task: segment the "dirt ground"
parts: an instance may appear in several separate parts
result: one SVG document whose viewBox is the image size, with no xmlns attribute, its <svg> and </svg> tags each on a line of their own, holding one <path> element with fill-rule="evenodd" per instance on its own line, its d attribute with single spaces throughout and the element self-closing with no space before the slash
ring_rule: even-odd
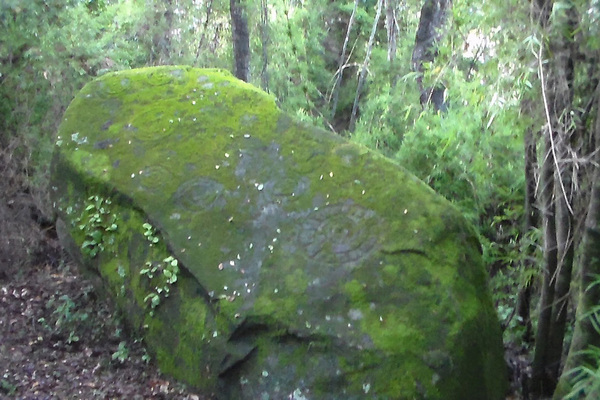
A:
<svg viewBox="0 0 600 400">
<path fill-rule="evenodd" d="M 60 262 L 53 266 L 47 263 L 24 269 L 10 277 L 0 278 L 0 399 L 48 400 L 53 399 L 171 399 L 202 400 L 207 398 L 193 392 L 161 375 L 148 356 L 141 343 L 127 337 L 119 320 L 108 305 L 97 298 L 91 284 L 76 273 L 76 267 L 68 263 Z"/>
</svg>

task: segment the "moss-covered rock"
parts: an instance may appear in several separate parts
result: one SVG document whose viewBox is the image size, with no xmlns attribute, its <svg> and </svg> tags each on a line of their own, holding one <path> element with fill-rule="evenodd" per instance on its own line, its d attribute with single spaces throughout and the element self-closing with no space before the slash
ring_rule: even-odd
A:
<svg viewBox="0 0 600 400">
<path fill-rule="evenodd" d="M 65 245 L 86 270 L 94 272 L 123 311 L 132 330 L 142 336 L 163 372 L 223 399 L 342 399 L 365 398 L 396 399 L 502 399 L 506 382 L 499 325 L 489 295 L 476 236 L 455 208 L 397 165 L 380 156 L 326 132 L 296 123 L 278 110 L 272 97 L 223 71 L 170 66 L 108 74 L 87 85 L 70 104 L 59 132 L 53 166 L 53 195 Z"/>
</svg>

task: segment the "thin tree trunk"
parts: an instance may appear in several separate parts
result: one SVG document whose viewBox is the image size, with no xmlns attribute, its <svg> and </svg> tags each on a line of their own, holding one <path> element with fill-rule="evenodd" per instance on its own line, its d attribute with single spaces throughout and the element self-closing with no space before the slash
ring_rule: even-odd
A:
<svg viewBox="0 0 600 400">
<path fill-rule="evenodd" d="M 247 16 L 245 4 L 245 0 L 230 0 L 230 9 L 232 32 L 232 36 L 234 59 L 234 74 L 237 78 L 247 82 L 249 78 L 249 62 L 250 58 L 249 41 L 249 34 Z"/>
<path fill-rule="evenodd" d="M 341 54 L 339 59 L 338 66 L 337 72 L 336 70 L 334 88 L 333 86 L 332 95 L 333 101 L 331 109 L 331 121 L 333 121 L 335 117 L 337 111 L 337 107 L 339 99 L 339 92 L 341 85 L 343 76 L 343 72 L 346 61 L 346 57 L 347 47 L 358 4 L 360 0 L 355 0 L 353 10 L 350 17 L 347 28 L 346 34 L 344 40 Z"/>
<path fill-rule="evenodd" d="M 204 21 L 203 26 L 202 33 L 198 44 L 197 49 L 195 60 L 195 64 L 197 64 L 200 55 L 204 47 L 204 43 L 205 43 L 208 26 L 213 9 L 212 8 L 213 0 L 209 0 L 209 1 L 206 8 L 206 17 Z"/>
<path fill-rule="evenodd" d="M 555 211 L 553 198 L 554 192 L 554 160 L 552 154 L 552 140 L 550 136 L 554 132 L 548 131 L 545 135 L 545 146 L 546 152 L 542 168 L 541 177 L 542 187 L 541 191 L 542 213 L 542 218 L 544 226 L 544 253 L 542 285 L 539 312 L 538 326 L 536 334 L 534 358 L 532 365 L 532 393 L 539 397 L 548 397 L 552 395 L 555 384 L 552 380 L 548 370 L 548 352 L 550 331 L 552 323 L 552 308 L 555 289 L 553 281 L 558 265 L 558 252 L 556 240 Z"/>
<path fill-rule="evenodd" d="M 388 45 L 387 58 L 392 66 L 395 59 L 397 46 L 397 41 L 398 29 L 395 11 L 397 6 L 397 0 L 385 0 L 386 18 L 385 24 L 387 33 Z"/>
<path fill-rule="evenodd" d="M 525 176 L 526 186 L 525 211 L 525 221 L 524 232 L 528 233 L 538 226 L 539 222 L 539 218 L 536 206 L 536 178 L 535 174 L 537 154 L 536 140 L 533 132 L 530 128 L 525 134 L 524 146 L 525 158 Z M 518 298 L 517 314 L 519 317 L 520 324 L 525 325 L 525 331 L 523 335 L 523 341 L 531 344 L 533 331 L 530 312 L 531 308 L 531 301 L 533 282 L 528 281 L 520 292 Z M 527 271 L 534 268 L 534 260 L 535 244 L 531 242 L 524 250 L 527 252 L 523 262 L 523 270 Z"/>
<path fill-rule="evenodd" d="M 260 32 L 261 36 L 262 56 L 261 83 L 263 90 L 269 92 L 269 82 L 268 65 L 269 61 L 268 54 L 268 48 L 270 40 L 269 29 L 268 13 L 267 0 L 261 0 L 261 15 Z"/>
<path fill-rule="evenodd" d="M 449 11 L 452 5 L 452 0 L 425 0 L 421 10 L 418 29 L 415 38 L 415 44 L 412 55 L 412 70 L 419 73 L 416 80 L 418 85 L 419 91 L 420 102 L 423 106 L 432 101 L 434 93 L 436 96 L 435 102 L 436 109 L 444 109 L 444 95 L 445 88 L 434 83 L 426 87 L 423 82 L 424 64 L 433 62 L 437 54 L 437 45 L 443 36 L 443 28 L 447 20 Z"/>
<path fill-rule="evenodd" d="M 377 7 L 376 15 L 374 21 L 371 33 L 367 47 L 366 55 L 360 72 L 356 94 L 353 105 L 349 127 L 350 132 L 354 131 L 355 126 L 357 117 L 358 109 L 358 105 L 360 97 L 364 83 L 372 49 L 374 40 L 381 14 L 383 0 L 378 0 Z"/>
<path fill-rule="evenodd" d="M 390 82 L 391 88 L 395 88 L 397 80 L 399 74 L 395 72 L 394 64 L 397 50 L 397 39 L 399 31 L 396 16 L 396 11 L 398 3 L 398 0 L 385 0 L 386 19 L 385 23 L 387 32 L 388 46 L 387 58 L 389 63 L 390 73 Z"/>
</svg>

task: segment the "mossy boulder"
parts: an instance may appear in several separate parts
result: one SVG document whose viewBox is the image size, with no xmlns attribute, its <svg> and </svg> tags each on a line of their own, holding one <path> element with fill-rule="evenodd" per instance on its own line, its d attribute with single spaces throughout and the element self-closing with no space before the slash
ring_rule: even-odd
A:
<svg viewBox="0 0 600 400">
<path fill-rule="evenodd" d="M 162 67 L 110 73 L 86 85 L 72 102 L 59 129 L 52 169 L 52 192 L 64 245 L 85 270 L 93 273 L 121 310 L 134 334 L 142 337 L 162 371 L 220 399 L 503 399 L 506 380 L 499 324 L 490 298 L 476 235 L 455 208 L 395 163 L 332 134 L 294 122 L 278 109 L 272 97 L 220 70 Z"/>
</svg>

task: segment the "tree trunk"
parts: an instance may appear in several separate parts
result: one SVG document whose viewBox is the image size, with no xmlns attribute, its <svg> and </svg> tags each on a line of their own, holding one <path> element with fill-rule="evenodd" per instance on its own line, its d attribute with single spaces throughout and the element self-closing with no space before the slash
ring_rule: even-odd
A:
<svg viewBox="0 0 600 400">
<path fill-rule="evenodd" d="M 545 247 L 544 268 L 538 327 L 532 372 L 532 393 L 539 398 L 551 397 L 558 382 L 562 357 L 567 315 L 568 297 L 570 287 L 574 254 L 573 233 L 574 220 L 572 207 L 574 193 L 571 181 L 574 171 L 574 165 L 569 153 L 571 144 L 574 140 L 571 117 L 573 106 L 573 82 L 575 49 L 571 34 L 577 30 L 578 18 L 575 8 L 572 4 L 567 8 L 561 8 L 563 14 L 552 19 L 552 26 L 546 26 L 548 37 L 548 54 L 552 54 L 552 58 L 546 66 L 542 65 L 542 51 L 539 55 L 539 68 L 547 126 L 545 138 L 546 157 L 542 173 L 545 234 Z M 550 192 L 550 179 L 554 190 Z"/>
<path fill-rule="evenodd" d="M 434 83 L 426 87 L 423 82 L 424 64 L 433 62 L 437 54 L 437 45 L 443 36 L 443 28 L 446 23 L 448 16 L 448 12 L 451 8 L 452 4 L 452 0 L 425 0 L 421 10 L 420 20 L 415 39 L 415 44 L 412 55 L 412 67 L 413 71 L 418 72 L 417 82 L 420 93 L 420 103 L 424 106 L 433 101 L 437 111 L 445 109 L 444 102 L 444 96 L 445 88 L 441 85 Z"/>
<path fill-rule="evenodd" d="M 370 37 L 368 42 L 366 55 L 362 66 L 360 72 L 357 89 L 354 101 L 349 125 L 349 129 L 351 132 L 354 131 L 355 126 L 357 117 L 358 109 L 358 105 L 360 97 L 364 83 L 372 49 L 375 36 L 381 13 L 383 0 L 378 0 L 376 14 L 373 25 Z"/>
<path fill-rule="evenodd" d="M 533 231 L 539 224 L 539 217 L 536 205 L 536 176 L 535 172 L 537 163 L 537 151 L 536 140 L 532 129 L 528 129 L 525 135 L 524 142 L 525 164 L 525 171 L 526 193 L 524 210 L 525 218 L 525 224 L 523 232 L 527 234 Z M 522 338 L 525 343 L 532 343 L 532 339 L 533 330 L 531 322 L 531 301 L 533 282 L 529 279 L 519 293 L 518 299 L 517 314 L 519 317 L 520 324 L 525 326 L 525 330 Z M 529 276 L 531 275 L 527 272 L 534 268 L 534 261 L 535 243 L 529 243 L 525 249 L 526 255 L 523 261 L 522 269 Z"/>
<path fill-rule="evenodd" d="M 269 29 L 268 13 L 267 0 L 261 0 L 261 14 L 260 29 L 262 52 L 261 84 L 263 90 L 269 92 L 269 82 L 268 65 L 269 61 L 268 52 L 268 48 L 270 40 Z"/>
<path fill-rule="evenodd" d="M 552 324 L 552 307 L 555 289 L 553 281 L 557 268 L 558 260 L 557 254 L 558 252 L 556 240 L 555 209 L 553 200 L 554 190 L 554 160 L 552 154 L 552 138 L 553 132 L 545 132 L 545 146 L 546 152 L 542 166 L 541 179 L 542 190 L 541 188 L 542 217 L 544 232 L 544 253 L 542 285 L 539 312 L 538 326 L 536 334 L 534 358 L 532 365 L 532 386 L 531 390 L 535 397 L 548 397 L 552 395 L 555 385 L 548 369 L 548 352 L 550 331 Z"/>
<path fill-rule="evenodd" d="M 338 64 L 338 69 L 335 75 L 335 81 L 334 86 L 332 92 L 332 96 L 333 100 L 331 110 L 331 121 L 334 121 L 338 103 L 339 99 L 339 93 L 342 81 L 343 74 L 344 68 L 346 64 L 346 57 L 347 47 L 351 31 L 355 17 L 358 4 L 360 0 L 355 0 L 353 10 L 350 17 L 348 24 L 346 33 L 341 53 Z"/>
<path fill-rule="evenodd" d="M 594 346 L 600 348 L 600 333 L 596 327 L 600 322 L 600 313 L 598 307 L 600 303 L 600 286 L 598 282 L 600 271 L 600 151 L 597 151 L 600 147 L 600 88 L 596 93 L 597 98 L 595 130 L 595 142 L 596 148 L 594 170 L 590 200 L 585 223 L 582 242 L 582 249 L 579 286 L 580 290 L 574 332 L 564 370 L 554 396 L 556 400 L 561 399 L 571 390 L 576 378 L 573 368 L 580 366 L 590 366 L 595 371 L 598 367 L 598 360 L 595 355 L 583 352 Z M 587 398 L 592 398 L 589 393 Z"/>
<path fill-rule="evenodd" d="M 245 0 L 230 0 L 230 9 L 234 62 L 234 74 L 237 78 L 247 82 L 249 78 L 249 62 L 250 58 L 249 43 L 249 33 Z"/>
<path fill-rule="evenodd" d="M 195 63 L 197 63 L 201 53 L 204 49 L 206 37 L 206 34 L 208 30 L 208 26 L 213 10 L 213 0 L 209 0 L 209 1 L 206 7 L 206 16 L 203 25 L 202 33 L 198 44 L 195 59 Z"/>
<path fill-rule="evenodd" d="M 385 4 L 386 16 L 385 24 L 387 33 L 388 45 L 387 58 L 392 66 L 395 59 L 397 46 L 398 27 L 396 17 L 397 0 L 385 0 Z"/>
</svg>

